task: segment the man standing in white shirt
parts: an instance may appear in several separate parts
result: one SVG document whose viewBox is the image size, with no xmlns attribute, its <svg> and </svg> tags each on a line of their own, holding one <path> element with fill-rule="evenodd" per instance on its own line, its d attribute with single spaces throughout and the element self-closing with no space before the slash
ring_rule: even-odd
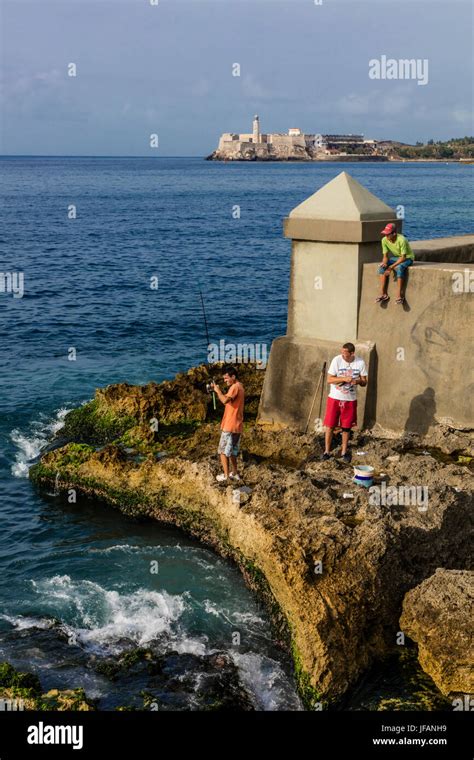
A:
<svg viewBox="0 0 474 760">
<path fill-rule="evenodd" d="M 342 438 L 341 457 L 348 464 L 351 460 L 351 455 L 348 449 L 349 436 L 351 429 L 357 425 L 357 397 L 356 393 L 358 384 L 363 387 L 367 385 L 367 369 L 364 361 L 355 356 L 355 346 L 349 342 L 342 345 L 341 354 L 333 358 L 329 367 L 327 380 L 330 385 L 330 389 L 327 401 L 324 424 L 326 428 L 325 437 L 325 451 L 321 459 L 326 460 L 331 458 L 330 452 L 334 428 L 342 427 Z"/>
</svg>

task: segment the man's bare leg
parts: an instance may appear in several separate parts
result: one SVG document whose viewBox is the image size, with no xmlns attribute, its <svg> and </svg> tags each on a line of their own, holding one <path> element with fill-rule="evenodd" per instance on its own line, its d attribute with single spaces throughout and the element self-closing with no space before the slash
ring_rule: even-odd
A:
<svg viewBox="0 0 474 760">
<path fill-rule="evenodd" d="M 389 278 L 390 277 L 385 274 L 381 274 L 379 280 L 380 278 L 380 296 L 382 296 L 387 295 L 388 283 Z"/>
<path fill-rule="evenodd" d="M 233 475 L 237 475 L 238 474 L 238 470 L 237 459 L 235 456 L 231 455 L 230 460 L 232 472 Z"/>
<path fill-rule="evenodd" d="M 404 282 L 404 278 L 400 277 L 398 278 L 397 279 L 398 293 L 398 297 L 399 299 L 404 297 L 403 294 L 404 287 L 403 289 Z"/>
<path fill-rule="evenodd" d="M 228 457 L 224 454 L 221 453 L 220 456 L 222 466 L 224 474 L 227 480 L 229 479 L 229 461 Z"/>
<path fill-rule="evenodd" d="M 342 434 L 342 438 L 341 455 L 344 455 L 347 451 L 348 444 L 349 440 L 349 435 L 350 435 L 349 431 L 344 431 L 343 429 Z"/>
<path fill-rule="evenodd" d="M 325 453 L 330 453 L 331 445 L 333 436 L 333 432 L 334 428 L 326 427 L 325 436 Z"/>
</svg>

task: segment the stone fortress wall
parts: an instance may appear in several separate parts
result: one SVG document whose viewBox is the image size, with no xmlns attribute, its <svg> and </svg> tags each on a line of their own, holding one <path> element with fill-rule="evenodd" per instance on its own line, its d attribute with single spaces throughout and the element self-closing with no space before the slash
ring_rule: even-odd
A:
<svg viewBox="0 0 474 760">
<path fill-rule="evenodd" d="M 306 134 L 297 128 L 290 128 L 287 133 L 261 133 L 259 115 L 254 116 L 252 133 L 223 133 L 219 141 L 218 148 L 209 158 L 215 160 L 336 160 L 339 155 L 345 158 L 359 160 L 359 154 L 346 156 L 345 150 L 363 152 L 365 160 L 386 160 L 385 156 L 377 155 L 377 143 L 373 140 L 364 140 L 363 135 L 334 135 Z"/>
</svg>

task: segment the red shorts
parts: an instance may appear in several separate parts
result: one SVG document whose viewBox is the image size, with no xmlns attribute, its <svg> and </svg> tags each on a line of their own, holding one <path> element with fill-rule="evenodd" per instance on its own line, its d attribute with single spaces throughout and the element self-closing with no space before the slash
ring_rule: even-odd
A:
<svg viewBox="0 0 474 760">
<path fill-rule="evenodd" d="M 357 424 L 357 401 L 341 401 L 328 396 L 327 400 L 326 411 L 323 425 L 332 428 L 336 427 L 349 428 L 355 427 Z"/>
</svg>

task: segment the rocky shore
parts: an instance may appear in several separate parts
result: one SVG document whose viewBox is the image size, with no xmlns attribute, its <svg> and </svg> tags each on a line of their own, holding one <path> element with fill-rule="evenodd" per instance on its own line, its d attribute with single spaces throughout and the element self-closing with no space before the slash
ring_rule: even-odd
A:
<svg viewBox="0 0 474 760">
<path fill-rule="evenodd" d="M 388 162 L 388 157 L 383 155 L 361 154 L 337 154 L 329 155 L 296 145 L 290 150 L 286 147 L 275 145 L 247 145 L 243 147 L 238 147 L 234 150 L 221 150 L 217 149 L 207 156 L 205 160 L 214 161 L 243 161 L 286 162 L 290 161 L 323 162 Z"/>
<path fill-rule="evenodd" d="M 401 613 L 405 595 L 440 569 L 472 571 L 472 520 L 470 507 L 474 482 L 472 467 L 472 440 L 468 434 L 443 429 L 429 442 L 413 437 L 389 440 L 366 432 L 355 433 L 352 443 L 355 461 L 375 467 L 375 483 L 393 487 L 387 504 L 352 483 L 353 467 L 336 460 L 320 462 L 321 442 L 317 437 L 285 430 L 276 431 L 258 424 L 256 419 L 264 372 L 246 364 L 241 371 L 247 394 L 247 418 L 243 441 L 244 488 L 219 487 L 214 478 L 219 469 L 215 452 L 219 435 L 219 409 L 215 413 L 205 387 L 210 368 L 203 365 L 164 383 L 139 386 L 120 384 L 97 390 L 93 401 L 67 414 L 59 439 L 30 470 L 30 477 L 39 487 L 69 493 L 73 490 L 105 501 L 128 515 L 155 519 L 180 527 L 237 563 L 250 586 L 256 590 L 271 612 L 276 638 L 292 653 L 299 690 L 307 707 L 335 705 L 373 664 L 400 653 Z M 425 486 L 430 494 L 427 504 L 405 503 L 399 497 L 406 486 Z"/>
<path fill-rule="evenodd" d="M 19 671 L 6 662 L 0 662 L 0 696 L 1 710 L 8 710 L 12 711 L 21 710 L 56 711 L 89 711 L 94 709 L 94 704 L 86 696 L 83 689 L 76 689 L 64 690 L 52 689 L 43 694 L 39 679 L 36 675 Z"/>
</svg>

